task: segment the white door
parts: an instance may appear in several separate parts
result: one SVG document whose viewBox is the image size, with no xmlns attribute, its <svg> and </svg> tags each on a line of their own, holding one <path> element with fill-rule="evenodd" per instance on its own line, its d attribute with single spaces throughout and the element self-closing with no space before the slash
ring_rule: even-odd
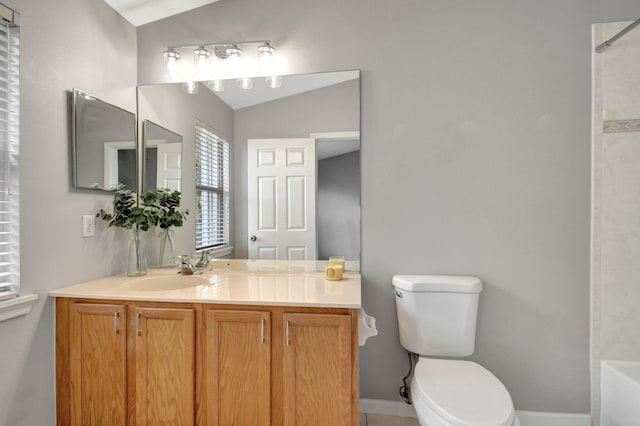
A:
<svg viewBox="0 0 640 426">
<path fill-rule="evenodd" d="M 250 259 L 314 260 L 316 256 L 316 223 L 315 212 L 316 166 L 315 138 L 297 138 L 293 139 L 248 139 L 248 254 Z"/>
<path fill-rule="evenodd" d="M 157 188 L 166 188 L 172 190 L 181 191 L 181 165 L 182 143 L 161 143 L 157 145 Z"/>
</svg>

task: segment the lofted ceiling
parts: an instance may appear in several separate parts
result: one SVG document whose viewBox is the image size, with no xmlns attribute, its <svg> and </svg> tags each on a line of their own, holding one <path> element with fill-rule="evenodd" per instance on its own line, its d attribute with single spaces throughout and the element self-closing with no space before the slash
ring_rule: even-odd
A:
<svg viewBox="0 0 640 426">
<path fill-rule="evenodd" d="M 104 0 L 108 4 L 132 24 L 136 27 L 199 7 L 218 1 L 219 0 Z"/>
</svg>

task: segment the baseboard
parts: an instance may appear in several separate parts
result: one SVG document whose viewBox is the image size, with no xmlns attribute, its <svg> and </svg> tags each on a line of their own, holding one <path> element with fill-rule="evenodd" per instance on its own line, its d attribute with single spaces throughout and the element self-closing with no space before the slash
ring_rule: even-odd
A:
<svg viewBox="0 0 640 426">
<path fill-rule="evenodd" d="M 360 412 L 370 414 L 377 414 L 404 417 L 416 417 L 415 410 L 413 405 L 409 405 L 399 401 L 392 401 L 372 399 L 360 399 Z"/>
<path fill-rule="evenodd" d="M 591 426 L 591 418 L 589 414 L 553 413 L 543 412 L 523 411 L 517 410 L 517 414 L 522 426 Z M 391 401 L 371 399 L 360 399 L 360 410 L 362 413 L 404 417 L 416 417 L 414 406 L 398 401 Z"/>
<path fill-rule="evenodd" d="M 591 416 L 587 414 L 557 413 L 542 412 L 522 411 L 518 410 L 517 414 L 522 426 L 591 426 Z"/>
</svg>

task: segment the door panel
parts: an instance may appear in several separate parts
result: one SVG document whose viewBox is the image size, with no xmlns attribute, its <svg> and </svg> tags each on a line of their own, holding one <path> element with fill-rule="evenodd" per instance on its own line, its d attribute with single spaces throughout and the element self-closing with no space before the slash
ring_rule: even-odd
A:
<svg viewBox="0 0 640 426">
<path fill-rule="evenodd" d="M 249 139 L 248 144 L 248 228 L 249 236 L 257 236 L 249 242 L 249 259 L 269 259 L 312 260 L 316 258 L 316 224 L 315 211 L 316 167 L 315 140 L 310 138 L 297 139 Z"/>
</svg>

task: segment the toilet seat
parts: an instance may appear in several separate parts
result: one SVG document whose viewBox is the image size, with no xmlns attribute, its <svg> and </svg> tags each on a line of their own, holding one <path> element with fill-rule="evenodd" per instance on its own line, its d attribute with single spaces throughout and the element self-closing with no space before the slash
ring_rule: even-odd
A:
<svg viewBox="0 0 640 426">
<path fill-rule="evenodd" d="M 446 423 L 452 426 L 513 426 L 515 415 L 511 398 L 506 388 L 493 374 L 481 366 L 471 361 L 438 359 L 420 357 L 415 369 L 411 388 L 413 400 L 419 399 L 424 404 L 415 404 L 425 406 L 431 410 Z"/>
</svg>

